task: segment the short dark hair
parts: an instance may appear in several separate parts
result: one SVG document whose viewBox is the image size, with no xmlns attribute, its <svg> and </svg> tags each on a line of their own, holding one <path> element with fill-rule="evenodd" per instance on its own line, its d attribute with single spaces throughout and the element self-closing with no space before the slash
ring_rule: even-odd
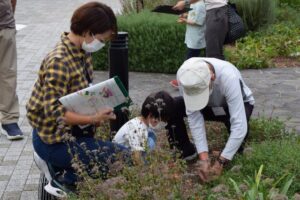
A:
<svg viewBox="0 0 300 200">
<path fill-rule="evenodd" d="M 70 28 L 72 32 L 78 35 L 82 36 L 85 32 L 90 32 L 90 34 L 101 34 L 107 31 L 112 30 L 114 36 L 117 32 L 117 21 L 115 16 L 111 8 L 106 5 L 102 3 L 96 2 L 89 2 L 76 9 L 71 19 L 71 26 Z"/>
<path fill-rule="evenodd" d="M 150 114 L 150 116 L 163 121 L 168 121 L 170 118 L 172 114 L 172 110 L 174 109 L 174 99 L 167 92 L 163 91 L 158 91 L 160 92 L 153 93 L 148 96 L 145 100 L 142 106 L 141 113 L 141 115 L 145 118 L 147 118 Z"/>
</svg>

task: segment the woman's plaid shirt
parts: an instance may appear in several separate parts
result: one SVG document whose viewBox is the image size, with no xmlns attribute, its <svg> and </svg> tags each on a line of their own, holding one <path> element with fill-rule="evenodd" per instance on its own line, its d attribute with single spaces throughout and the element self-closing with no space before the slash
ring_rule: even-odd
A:
<svg viewBox="0 0 300 200">
<path fill-rule="evenodd" d="M 30 98 L 26 106 L 27 112 L 27 117 L 32 127 L 37 129 L 39 135 L 44 142 L 48 144 L 54 144 L 63 141 L 64 134 L 70 131 L 70 126 L 63 124 L 63 117 L 66 111 L 59 101 L 59 98 L 82 89 L 88 86 L 88 81 L 85 75 L 86 70 L 92 79 L 92 71 L 93 69 L 91 59 L 91 54 L 84 51 L 73 44 L 67 37 L 68 33 L 62 33 L 61 40 L 57 45 L 54 50 L 49 53 L 43 61 L 40 68 L 37 81 L 36 81 Z"/>
</svg>

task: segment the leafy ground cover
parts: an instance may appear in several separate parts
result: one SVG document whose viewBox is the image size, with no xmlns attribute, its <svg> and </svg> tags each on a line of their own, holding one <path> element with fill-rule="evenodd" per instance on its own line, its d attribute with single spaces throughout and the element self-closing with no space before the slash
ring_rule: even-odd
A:
<svg viewBox="0 0 300 200">
<path fill-rule="evenodd" d="M 149 152 L 146 158 L 148 164 L 140 165 L 128 166 L 121 162 L 115 163 L 112 167 L 108 180 L 94 179 L 84 176 L 83 181 L 79 184 L 78 188 L 80 188 L 78 196 L 72 196 L 68 199 L 169 199 L 243 199 L 247 200 L 258 199 L 298 199 L 300 191 L 300 158 L 298 155 L 300 151 L 300 138 L 292 133 L 285 130 L 284 123 L 276 119 L 260 118 L 251 120 L 251 135 L 248 140 L 246 149 L 243 154 L 237 155 L 233 161 L 228 165 L 220 177 L 206 184 L 202 184 L 197 174 L 197 168 L 200 164 L 196 161 L 187 163 L 178 158 L 178 152 L 174 149 L 170 149 L 165 134 L 161 133 L 158 138 L 158 147 L 154 152 Z M 223 125 L 216 123 L 207 123 L 209 145 L 211 150 L 218 151 L 222 149 L 228 136 Z"/>
</svg>

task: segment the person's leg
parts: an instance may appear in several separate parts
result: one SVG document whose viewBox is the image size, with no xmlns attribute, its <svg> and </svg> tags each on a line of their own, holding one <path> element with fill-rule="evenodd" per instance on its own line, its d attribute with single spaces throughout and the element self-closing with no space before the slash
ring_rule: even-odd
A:
<svg viewBox="0 0 300 200">
<path fill-rule="evenodd" d="M 17 30 L 13 29 L 2 29 L 0 32 L 0 88 L 1 92 L 0 99 L 0 111 L 2 115 L 1 123 L 6 124 L 17 123 L 19 118 L 19 107 L 18 98 L 16 93 L 17 79 L 17 61 L 16 40 L 15 35 Z"/>
<path fill-rule="evenodd" d="M 150 151 L 154 150 L 155 149 L 156 143 L 157 138 L 154 132 L 150 131 L 148 131 L 148 135 L 147 144 Z"/>
<path fill-rule="evenodd" d="M 230 126 L 231 128 L 230 119 L 230 115 L 229 111 L 227 107 L 224 107 L 224 112 L 225 110 L 226 115 L 220 116 L 215 116 L 213 112 L 211 107 L 207 107 L 201 111 L 204 117 L 205 121 L 210 121 L 223 122 L 229 134 L 230 134 Z M 238 151 L 238 153 L 242 153 L 245 145 L 245 143 L 249 134 L 249 122 L 254 106 L 247 102 L 245 103 L 244 103 L 246 115 L 247 123 L 247 132 L 243 142 L 241 146 Z"/>
<path fill-rule="evenodd" d="M 33 128 L 32 137 L 32 141 L 34 149 L 34 150 L 38 155 L 39 157 L 59 171 L 64 171 L 65 173 L 63 182 L 70 185 L 75 183 L 78 179 L 74 169 L 71 166 L 71 164 L 72 158 L 70 153 L 68 153 L 68 149 L 67 145 L 63 143 L 53 144 L 48 144 L 44 143 L 38 135 L 37 130 Z"/>
<path fill-rule="evenodd" d="M 249 123 L 251 115 L 252 115 L 252 113 L 254 106 L 250 104 L 247 102 L 245 103 L 244 103 L 246 115 L 247 123 L 247 133 L 241 146 L 238 151 L 238 153 L 243 153 L 244 148 L 245 146 L 246 140 L 247 140 L 250 133 Z"/>
<path fill-rule="evenodd" d="M 184 158 L 192 155 L 196 153 L 196 150 L 193 144 L 190 142 L 186 127 L 184 120 L 184 117 L 186 117 L 185 105 L 184 102 L 183 97 L 179 96 L 180 97 L 175 97 L 174 100 L 176 110 L 174 110 L 174 111 L 171 118 L 168 122 L 168 124 L 166 128 L 168 130 L 167 133 L 168 138 L 170 145 L 171 149 L 172 148 L 176 147 L 178 150 L 182 152 L 182 157 Z"/>
<path fill-rule="evenodd" d="M 82 171 L 82 167 L 92 176 L 99 175 L 98 171 L 93 172 L 94 165 L 95 166 L 99 167 L 99 171 L 104 179 L 109 169 L 109 165 L 118 159 L 122 159 L 126 162 L 130 162 L 129 151 L 124 147 L 120 145 L 109 142 L 105 142 L 95 139 L 91 137 L 84 137 L 76 138 L 75 142 L 60 143 L 54 144 L 47 144 L 43 142 L 37 134 L 36 129 L 33 132 L 33 145 L 36 152 L 41 158 L 55 167 L 62 169 L 66 171 L 64 178 L 69 185 L 79 180 L 75 172 L 80 168 Z M 124 151 L 124 155 L 120 155 L 123 153 Z M 80 165 L 81 162 L 84 165 Z"/>
<path fill-rule="evenodd" d="M 202 49 L 200 49 L 200 57 L 205 57 L 206 55 L 206 49 L 204 48 Z"/>
<path fill-rule="evenodd" d="M 186 60 L 188 60 L 190 58 L 195 57 L 199 57 L 200 53 L 200 49 L 197 49 L 187 48 Z"/>
<path fill-rule="evenodd" d="M 226 6 L 222 6 L 224 7 L 212 9 L 207 11 L 206 20 L 206 30 L 205 34 L 206 46 L 206 57 L 210 57 L 217 58 L 224 60 L 225 58 L 223 54 L 223 46 L 227 32 L 228 32 L 228 7 Z"/>
</svg>

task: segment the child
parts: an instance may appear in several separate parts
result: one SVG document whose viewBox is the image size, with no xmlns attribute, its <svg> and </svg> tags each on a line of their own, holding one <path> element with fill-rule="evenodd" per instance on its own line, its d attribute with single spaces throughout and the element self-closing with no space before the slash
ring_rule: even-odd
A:
<svg viewBox="0 0 300 200">
<path fill-rule="evenodd" d="M 186 23 L 185 44 L 187 45 L 187 49 L 186 60 L 192 57 L 206 56 L 205 55 L 205 49 L 206 45 L 205 38 L 205 21 L 206 13 L 205 4 L 203 0 L 200 0 L 190 5 L 191 10 L 186 14 L 181 15 L 178 20 L 178 23 Z M 178 84 L 177 80 L 173 80 L 169 83 L 173 86 L 177 88 Z"/>
<path fill-rule="evenodd" d="M 171 113 L 173 109 L 173 99 L 167 92 L 163 91 L 159 91 L 148 96 L 143 103 L 141 111 L 141 115 L 132 119 L 123 125 L 114 137 L 113 141 L 129 148 L 134 152 L 145 152 L 147 149 L 152 150 L 155 148 L 156 140 L 156 134 L 167 126 L 166 120 L 167 122 L 170 117 Z"/>
</svg>

